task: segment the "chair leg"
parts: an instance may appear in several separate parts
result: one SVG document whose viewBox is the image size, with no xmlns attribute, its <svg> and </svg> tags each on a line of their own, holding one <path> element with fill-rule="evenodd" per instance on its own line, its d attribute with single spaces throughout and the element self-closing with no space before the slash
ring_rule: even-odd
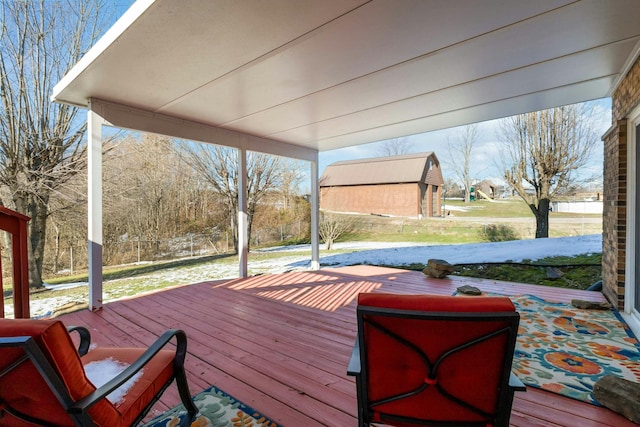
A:
<svg viewBox="0 0 640 427">
<path fill-rule="evenodd" d="M 187 351 L 187 340 L 185 332 L 181 330 L 176 330 L 174 333 L 176 337 L 176 356 L 174 360 L 174 370 L 177 388 L 183 405 L 187 411 L 188 415 L 186 422 L 182 423 L 188 427 L 198 412 L 198 410 L 194 403 L 189 390 L 184 364 Z"/>
<path fill-rule="evenodd" d="M 176 383 L 181 400 L 183 405 L 187 411 L 188 415 L 183 422 L 181 427 L 188 427 L 194 419 L 198 412 L 198 410 L 194 403 L 189 391 L 186 374 L 183 368 L 177 370 L 176 375 Z"/>
<path fill-rule="evenodd" d="M 370 427 L 369 422 L 365 419 L 366 417 L 363 405 L 364 403 L 364 399 L 363 397 L 365 392 L 362 388 L 362 381 L 360 375 L 356 375 L 356 390 L 357 394 L 358 416 L 358 427 Z"/>
</svg>

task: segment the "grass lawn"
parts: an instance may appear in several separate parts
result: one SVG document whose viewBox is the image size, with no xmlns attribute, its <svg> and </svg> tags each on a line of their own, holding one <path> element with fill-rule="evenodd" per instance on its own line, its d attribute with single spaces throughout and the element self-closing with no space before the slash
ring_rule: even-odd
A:
<svg viewBox="0 0 640 427">
<path fill-rule="evenodd" d="M 457 265 L 454 272 L 458 275 L 540 285 L 576 289 L 585 289 L 602 279 L 602 254 L 590 254 L 571 257 L 550 257 L 523 263 L 491 263 L 471 265 Z"/>
<path fill-rule="evenodd" d="M 530 209 L 521 199 L 512 198 L 510 199 L 503 199 L 491 201 L 484 199 L 477 200 L 473 202 L 467 203 L 461 200 L 445 200 L 443 207 L 444 210 L 450 212 L 450 214 L 459 217 L 481 217 L 504 218 L 514 218 L 531 217 L 533 220 L 533 215 Z"/>
<path fill-rule="evenodd" d="M 366 215 L 348 215 L 349 219 L 352 223 L 352 230 L 337 241 L 348 241 L 419 242 L 445 244 L 477 243 L 488 241 L 496 241 L 491 233 L 491 227 L 497 227 L 512 239 L 535 238 L 536 225 L 535 218 L 527 205 L 519 197 L 495 201 L 481 200 L 465 204 L 462 200 L 447 201 L 446 207 L 450 215 L 443 217 L 417 219 Z M 562 237 L 589 234 L 598 234 L 602 232 L 602 216 L 595 214 L 571 214 L 550 212 L 549 237 Z"/>
</svg>

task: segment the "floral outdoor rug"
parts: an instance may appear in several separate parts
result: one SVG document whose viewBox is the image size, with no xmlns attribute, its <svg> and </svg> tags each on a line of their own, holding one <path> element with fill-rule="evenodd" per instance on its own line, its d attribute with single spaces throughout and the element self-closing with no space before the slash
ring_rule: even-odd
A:
<svg viewBox="0 0 640 427">
<path fill-rule="evenodd" d="M 594 383 L 605 375 L 614 375 L 636 382 L 640 381 L 640 344 L 624 321 L 620 317 L 618 312 L 607 310 L 588 310 L 578 309 L 569 304 L 549 302 L 531 295 L 511 296 L 521 317 L 515 354 L 513 364 L 513 371 L 525 384 L 598 405 L 592 394 Z"/>
<path fill-rule="evenodd" d="M 194 396 L 194 401 L 199 410 L 198 417 L 191 423 L 191 427 L 279 427 L 279 425 L 262 414 L 213 386 Z M 183 405 L 179 405 L 146 423 L 142 427 L 178 427 L 186 414 L 186 412 Z"/>
</svg>

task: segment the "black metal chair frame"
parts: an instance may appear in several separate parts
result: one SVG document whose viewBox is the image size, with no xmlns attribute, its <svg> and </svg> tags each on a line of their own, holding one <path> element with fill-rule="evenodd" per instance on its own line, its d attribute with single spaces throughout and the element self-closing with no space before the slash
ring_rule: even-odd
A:
<svg viewBox="0 0 640 427">
<path fill-rule="evenodd" d="M 483 416 L 489 415 L 445 390 L 438 384 L 423 383 L 419 388 L 394 396 L 389 396 L 377 402 L 370 402 L 367 394 L 368 372 L 361 366 L 367 366 L 365 346 L 367 345 L 362 338 L 365 325 L 375 328 L 403 345 L 409 350 L 419 355 L 425 364 L 430 379 L 435 379 L 440 362 L 453 354 L 500 335 L 506 335 L 506 344 L 505 353 L 512 356 L 514 352 L 520 315 L 516 312 L 431 312 L 362 306 L 358 306 L 357 311 L 358 333 L 347 371 L 348 375 L 355 376 L 357 392 L 359 426 L 368 426 L 374 406 L 420 394 L 430 386 L 436 387 L 443 396 L 466 408 Z M 499 321 L 503 323 L 507 321 L 507 326 L 477 337 L 461 345 L 451 348 L 433 362 L 419 348 L 373 321 L 366 316 L 381 316 L 411 319 L 426 321 L 485 322 Z M 506 357 L 503 363 L 501 383 L 498 400 L 499 406 L 496 416 L 493 422 L 494 426 L 504 427 L 508 426 L 515 391 L 527 391 L 524 385 L 511 371 L 512 357 Z M 486 422 L 481 423 L 455 422 L 439 422 L 385 414 L 381 414 L 381 418 L 389 422 L 400 422 L 431 426 L 486 426 Z"/>
<path fill-rule="evenodd" d="M 0 348 L 21 348 L 25 354 L 4 370 L 0 372 L 0 378 L 26 361 L 30 360 L 42 376 L 65 410 L 79 427 L 86 427 L 97 426 L 88 414 L 88 409 L 126 382 L 145 366 L 152 358 L 170 342 L 172 338 L 176 337 L 176 354 L 173 362 L 174 374 L 162 387 L 130 426 L 137 426 L 166 389 L 175 379 L 181 401 L 186 409 L 187 414 L 182 423 L 182 427 L 188 427 L 198 411 L 190 395 L 184 365 L 187 341 L 186 334 L 181 330 L 172 329 L 164 332 L 138 359 L 119 374 L 93 392 L 78 401 L 73 401 L 61 379 L 32 337 L 24 336 L 0 338 Z M 90 333 L 87 328 L 75 326 L 67 328 L 69 331 L 79 333 L 80 339 L 77 352 L 82 356 L 88 352 L 90 344 Z M 15 417 L 34 424 L 44 426 L 52 425 L 6 406 L 2 409 Z"/>
</svg>

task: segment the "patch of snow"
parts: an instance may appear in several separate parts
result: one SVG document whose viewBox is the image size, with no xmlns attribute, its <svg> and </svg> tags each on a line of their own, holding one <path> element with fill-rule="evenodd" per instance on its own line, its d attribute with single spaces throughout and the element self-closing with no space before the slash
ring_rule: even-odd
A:
<svg viewBox="0 0 640 427">
<path fill-rule="evenodd" d="M 452 264 L 463 264 L 472 263 L 535 260 L 551 256 L 569 256 L 602 252 L 602 236 L 598 234 L 572 237 L 520 240 L 504 242 L 451 245 L 444 245 L 404 242 L 347 242 L 334 244 L 335 251 L 321 250 L 320 264 L 324 267 L 335 267 L 362 264 L 376 265 L 401 266 L 412 264 L 426 264 L 429 258 L 443 259 Z M 212 280 L 238 278 L 239 266 L 232 263 L 212 263 L 161 270 L 144 276 L 135 276 L 139 286 L 150 290 L 168 286 L 197 283 Z M 270 274 L 309 269 L 311 249 L 310 244 L 260 249 L 255 252 L 281 253 L 281 257 L 249 262 L 249 274 Z M 52 297 L 30 301 L 30 308 L 32 317 L 41 317 L 68 303 L 77 302 L 73 297 L 57 296 L 52 292 Z M 113 285 L 105 290 L 104 301 L 108 302 L 129 296 L 127 278 L 109 282 Z M 13 306 L 5 306 L 7 317 L 11 317 Z M 70 286 L 88 286 L 87 282 L 71 284 Z M 57 285 L 51 287 L 59 289 L 67 285 Z M 114 282 L 122 284 L 113 287 Z M 147 282 L 140 285 L 140 280 Z M 295 251 L 301 254 L 291 254 Z"/>
<path fill-rule="evenodd" d="M 86 375 L 91 382 L 98 388 L 105 384 L 131 365 L 123 363 L 112 358 L 91 362 L 84 366 Z M 121 403 L 126 395 L 136 382 L 143 374 L 143 370 L 140 370 L 126 382 L 107 396 L 112 403 L 117 406 Z"/>
<path fill-rule="evenodd" d="M 431 258 L 443 259 L 452 264 L 458 264 L 512 261 L 535 260 L 551 256 L 569 256 L 602 252 L 602 235 L 586 235 L 574 237 L 549 238 L 457 245 L 406 245 L 390 248 L 383 244 L 381 249 L 375 244 L 366 243 L 367 247 L 355 252 L 345 254 L 327 255 L 321 258 L 321 264 L 325 263 L 338 266 L 361 264 L 379 264 L 400 266 L 417 263 L 426 264 L 427 260 Z"/>
<path fill-rule="evenodd" d="M 572 237 L 549 238 L 455 245 L 426 245 L 422 243 L 404 242 L 350 242 L 333 244 L 335 250 L 349 250 L 353 252 L 333 254 L 325 251 L 320 259 L 321 265 L 342 266 L 361 264 L 400 266 L 411 264 L 422 263 L 426 264 L 427 260 L 431 258 L 443 259 L 453 264 L 460 263 L 473 263 L 534 260 L 552 256 L 570 256 L 602 252 L 602 238 L 601 234 Z M 311 250 L 310 245 L 301 245 L 265 249 L 270 252 L 281 252 Z M 278 263 L 278 259 L 272 259 L 270 263 Z M 299 266 L 295 263 L 289 267 Z"/>
<path fill-rule="evenodd" d="M 43 283 L 43 287 L 50 290 L 59 290 L 75 288 L 76 287 L 87 286 L 88 282 L 73 282 L 69 283 L 61 284 L 52 285 L 54 284 Z"/>
</svg>

